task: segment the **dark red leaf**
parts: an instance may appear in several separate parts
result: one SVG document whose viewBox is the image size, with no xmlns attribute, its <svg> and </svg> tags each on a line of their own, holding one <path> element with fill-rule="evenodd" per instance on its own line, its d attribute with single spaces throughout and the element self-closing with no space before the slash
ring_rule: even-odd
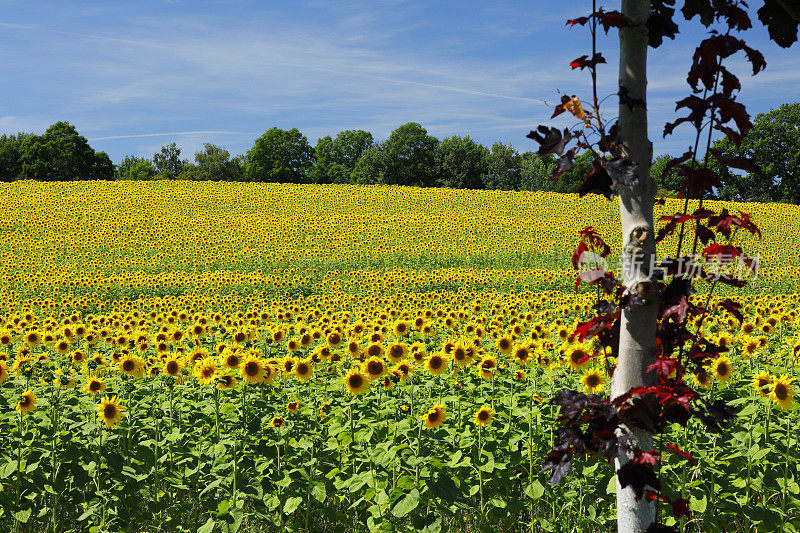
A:
<svg viewBox="0 0 800 533">
<path fill-rule="evenodd" d="M 645 487 L 648 486 L 659 491 L 661 487 L 660 482 L 653 469 L 647 465 L 628 462 L 617 471 L 617 477 L 621 488 L 631 486 L 638 499 L 641 499 L 644 495 Z"/>
<path fill-rule="evenodd" d="M 570 65 L 572 69 L 580 68 L 582 70 L 585 68 L 595 68 L 597 64 L 606 63 L 605 58 L 599 53 L 595 53 L 591 59 L 588 58 L 588 55 L 584 55 L 577 58 L 571 61 Z"/>
<path fill-rule="evenodd" d="M 705 245 L 709 243 L 710 241 L 715 239 L 715 235 L 712 231 L 702 224 L 698 223 L 695 229 L 698 239 Z"/>
<path fill-rule="evenodd" d="M 562 95 L 560 104 L 556 105 L 553 113 L 551 117 L 551 120 L 557 116 L 567 111 L 563 105 L 570 101 L 571 97 L 566 95 Z"/>
<path fill-rule="evenodd" d="M 638 464 L 643 464 L 647 465 L 652 466 L 656 465 L 661 458 L 661 454 L 654 449 L 649 451 L 639 451 L 635 455 L 630 461 L 634 462 Z"/>
<path fill-rule="evenodd" d="M 741 248 L 728 244 L 721 245 L 716 243 L 707 247 L 703 252 L 706 258 L 718 257 L 720 262 L 729 262 L 733 260 L 733 258 L 741 256 L 742 252 Z"/>
<path fill-rule="evenodd" d="M 734 301 L 728 298 L 718 304 L 718 306 L 726 310 L 730 313 L 741 322 L 743 321 L 743 316 L 740 310 L 743 306 L 739 303 Z"/>
<path fill-rule="evenodd" d="M 670 442 L 666 444 L 666 448 L 671 451 L 679 455 L 689 462 L 690 465 L 694 465 L 696 463 L 690 453 L 682 450 L 675 444 Z"/>
<path fill-rule="evenodd" d="M 751 159 L 743 156 L 726 157 L 720 152 L 713 148 L 709 148 L 709 152 L 723 165 L 729 167 L 747 171 L 755 174 L 762 175 L 762 172 L 758 165 Z"/>
<path fill-rule="evenodd" d="M 689 500 L 682 498 L 678 499 L 670 503 L 672 509 L 673 515 L 677 518 L 684 516 L 691 519 L 691 512 L 688 506 Z"/>
<path fill-rule="evenodd" d="M 767 27 L 770 38 L 780 46 L 786 48 L 790 47 L 797 40 L 798 28 L 800 24 L 800 8 L 798 8 L 797 3 L 791 0 L 764 0 L 764 4 L 757 12 L 758 17 L 762 24 Z"/>
<path fill-rule="evenodd" d="M 650 0 L 650 13 L 646 22 L 647 33 L 648 37 L 648 45 L 653 48 L 658 48 L 663 42 L 663 38 L 667 37 L 673 40 L 679 31 L 677 24 L 673 21 L 674 9 L 674 0 Z"/>
<path fill-rule="evenodd" d="M 531 131 L 526 137 L 532 139 L 540 144 L 538 155 L 542 156 L 548 154 L 553 154 L 562 155 L 566 145 L 575 136 L 566 129 L 562 132 L 556 128 L 540 125 L 536 131 Z"/>
<path fill-rule="evenodd" d="M 595 193 L 603 195 L 609 199 L 613 199 L 614 195 L 612 179 L 601 164 L 596 160 L 594 160 L 592 169 L 586 175 L 583 182 L 577 191 L 580 197 L 590 193 Z"/>
<path fill-rule="evenodd" d="M 573 254 L 572 258 L 572 262 L 573 268 L 577 270 L 579 262 L 581 257 L 585 252 L 589 250 L 588 246 L 585 241 L 581 241 Z"/>
</svg>

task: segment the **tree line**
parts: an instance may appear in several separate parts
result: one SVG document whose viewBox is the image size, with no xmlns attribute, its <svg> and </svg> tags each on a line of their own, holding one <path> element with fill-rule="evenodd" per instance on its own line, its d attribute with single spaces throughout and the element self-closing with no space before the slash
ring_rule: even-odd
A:
<svg viewBox="0 0 800 533">
<path fill-rule="evenodd" d="M 56 122 L 42 135 L 22 133 L 0 136 L 0 180 L 35 179 L 44 181 L 96 179 L 137 180 L 165 179 L 333 184 L 378 184 L 479 189 L 530 190 L 561 192 L 575 192 L 591 168 L 592 153 L 585 152 L 576 158 L 571 168 L 554 181 L 549 178 L 558 164 L 552 156 L 540 156 L 532 151 L 520 152 L 510 145 L 498 142 L 487 148 L 468 136 L 455 135 L 439 140 L 418 123 L 407 123 L 394 130 L 384 142 L 376 142 L 371 133 L 363 130 L 345 130 L 334 136 L 321 137 L 313 148 L 300 130 L 272 128 L 259 137 L 245 154 L 233 156 L 223 147 L 208 143 L 189 160 L 182 157 L 181 150 L 175 143 L 168 144 L 150 158 L 130 154 L 115 166 L 105 152 L 95 152 L 73 126 L 66 122 Z M 739 201 L 775 201 L 800 203 L 800 103 L 794 102 L 757 116 L 752 129 L 738 148 L 728 141 L 718 141 L 713 148 L 724 158 L 747 156 L 755 158 L 761 172 L 733 173 L 711 157 L 697 164 L 712 167 L 720 173 L 722 183 L 713 191 L 712 198 Z M 671 155 L 662 155 L 653 161 L 651 172 L 662 196 L 674 196 L 685 178 L 674 171 L 664 172 Z"/>
</svg>

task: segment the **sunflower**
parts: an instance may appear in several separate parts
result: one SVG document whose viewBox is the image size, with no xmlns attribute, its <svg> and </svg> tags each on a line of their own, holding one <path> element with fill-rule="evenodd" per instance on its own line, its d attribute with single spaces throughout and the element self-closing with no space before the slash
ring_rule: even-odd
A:
<svg viewBox="0 0 800 533">
<path fill-rule="evenodd" d="M 181 373 L 182 367 L 182 362 L 181 358 L 173 354 L 172 353 L 163 363 L 163 373 L 169 376 L 176 376 Z"/>
<path fill-rule="evenodd" d="M 105 397 L 97 407 L 98 419 L 106 424 L 109 429 L 113 427 L 120 419 L 124 409 L 120 404 L 120 402 L 117 396 L 110 397 Z"/>
<path fill-rule="evenodd" d="M 286 408 L 289 412 L 293 413 L 297 413 L 299 410 L 299 402 L 297 401 L 292 401 L 287 403 Z"/>
<path fill-rule="evenodd" d="M 434 429 L 442 425 L 446 419 L 445 409 L 443 405 L 439 404 L 436 404 L 426 412 L 421 418 L 424 422 L 425 429 Z"/>
<path fill-rule="evenodd" d="M 9 373 L 7 365 L 5 361 L 0 360 L 0 385 L 1 385 L 8 379 L 9 375 Z"/>
<path fill-rule="evenodd" d="M 36 405 L 37 401 L 37 397 L 32 390 L 28 389 L 22 393 L 19 400 L 16 405 L 16 410 L 22 415 L 27 414 L 35 410 Z"/>
<path fill-rule="evenodd" d="M 221 361 L 224 367 L 230 370 L 238 370 L 242 361 L 242 354 L 238 350 L 234 350 L 230 348 L 226 348 L 220 356 Z"/>
<path fill-rule="evenodd" d="M 236 377 L 228 374 L 223 374 L 225 375 L 220 375 L 217 379 L 217 385 L 218 389 L 222 390 L 234 388 L 237 383 Z"/>
<path fill-rule="evenodd" d="M 105 390 L 106 384 L 104 380 L 92 375 L 88 380 L 84 388 L 85 392 L 95 395 L 100 393 Z"/>
<path fill-rule="evenodd" d="M 410 322 L 403 320 L 399 320 L 394 323 L 393 329 L 396 336 L 402 336 L 406 334 L 410 331 L 411 327 Z"/>
<path fill-rule="evenodd" d="M 351 368 L 346 374 L 343 379 L 347 390 L 350 394 L 355 395 L 363 394 L 369 390 L 369 379 L 357 368 Z"/>
<path fill-rule="evenodd" d="M 752 387 L 754 388 L 759 396 L 765 397 L 769 397 L 770 392 L 773 381 L 773 378 L 768 371 L 762 371 L 755 374 L 751 382 Z"/>
<path fill-rule="evenodd" d="M 489 424 L 493 417 L 493 412 L 489 406 L 484 405 L 475 412 L 474 417 L 475 423 L 481 426 L 485 426 Z"/>
<path fill-rule="evenodd" d="M 516 343 L 513 348 L 513 356 L 516 361 L 521 365 L 526 365 L 532 362 L 533 358 L 532 352 L 529 346 L 521 343 Z"/>
<path fill-rule="evenodd" d="M 478 366 L 478 372 L 482 379 L 492 379 L 497 369 L 497 363 L 496 359 L 492 356 L 485 356 L 480 362 Z"/>
<path fill-rule="evenodd" d="M 343 340 L 342 336 L 338 331 L 333 331 L 326 336 L 326 341 L 331 348 L 336 348 L 342 344 Z"/>
<path fill-rule="evenodd" d="M 517 369 L 513 374 L 513 378 L 515 381 L 519 381 L 521 382 L 526 380 L 526 376 L 524 371 Z"/>
<path fill-rule="evenodd" d="M 575 371 L 580 371 L 587 365 L 593 351 L 590 345 L 582 342 L 576 342 L 565 349 L 565 362 L 567 367 Z"/>
<path fill-rule="evenodd" d="M 70 342 L 65 339 L 60 339 L 62 340 L 57 341 L 55 345 L 55 348 L 57 352 L 61 355 L 65 355 L 69 350 L 70 346 Z"/>
<path fill-rule="evenodd" d="M 407 380 L 410 376 L 412 369 L 408 363 L 405 362 L 401 362 L 394 366 L 393 372 L 399 372 L 401 381 Z"/>
<path fill-rule="evenodd" d="M 294 370 L 295 376 L 301 381 L 306 381 L 313 376 L 314 368 L 310 360 L 311 359 L 305 359 L 297 361 Z"/>
<path fill-rule="evenodd" d="M 263 360 L 256 352 L 250 351 L 244 355 L 241 361 L 240 374 L 243 379 L 246 383 L 261 382 L 263 377 L 265 364 Z"/>
<path fill-rule="evenodd" d="M 127 354 L 121 358 L 118 364 L 119 371 L 131 377 L 141 377 L 144 373 L 146 364 L 143 359 L 136 355 Z"/>
<path fill-rule="evenodd" d="M 269 384 L 273 383 L 275 379 L 279 374 L 279 373 L 273 365 L 268 362 L 264 365 L 264 372 L 262 378 L 262 383 Z"/>
<path fill-rule="evenodd" d="M 288 375 L 294 373 L 294 367 L 296 363 L 299 359 L 296 358 L 290 355 L 286 355 L 281 362 L 281 366 L 284 374 Z"/>
<path fill-rule="evenodd" d="M 208 357 L 199 361 L 194 367 L 193 372 L 196 380 L 202 385 L 211 385 L 216 379 L 218 371 L 216 362 L 213 358 Z"/>
<path fill-rule="evenodd" d="M 437 376 L 441 374 L 447 370 L 447 358 L 437 353 L 432 353 L 427 359 L 425 363 L 425 369 L 432 375 Z"/>
<path fill-rule="evenodd" d="M 502 355 L 506 355 L 510 354 L 513 348 L 513 342 L 511 337 L 507 335 L 503 335 L 496 339 L 496 345 L 499 351 Z"/>
<path fill-rule="evenodd" d="M 710 363 L 709 370 L 719 381 L 724 382 L 728 380 L 733 375 L 733 368 L 731 360 L 726 356 L 719 356 Z"/>
<path fill-rule="evenodd" d="M 409 349 L 407 345 L 403 343 L 393 343 L 388 346 L 386 353 L 389 360 L 393 363 L 397 363 L 408 353 Z"/>
<path fill-rule="evenodd" d="M 283 418 L 278 416 L 276 416 L 270 421 L 271 425 L 278 428 L 283 427 L 283 426 L 285 422 Z"/>
<path fill-rule="evenodd" d="M 357 358 L 361 355 L 362 351 L 360 346 L 357 340 L 351 340 L 347 344 L 346 350 L 350 354 L 351 358 Z"/>
<path fill-rule="evenodd" d="M 364 353 L 368 358 L 377 357 L 381 357 L 384 352 L 384 348 L 380 342 L 371 342 L 364 351 Z"/>
<path fill-rule="evenodd" d="M 580 382 L 584 389 L 585 393 L 593 394 L 597 393 L 603 389 L 605 385 L 606 377 L 598 370 L 594 368 L 590 368 L 585 371 L 580 379 Z"/>
<path fill-rule="evenodd" d="M 34 348 L 41 342 L 42 338 L 41 334 L 36 331 L 31 331 L 27 333 L 24 338 L 24 341 L 29 347 Z"/>
<path fill-rule="evenodd" d="M 385 362 L 379 357 L 369 357 L 363 364 L 364 369 L 366 373 L 370 380 L 376 379 L 382 376 L 387 372 L 387 368 Z"/>
<path fill-rule="evenodd" d="M 692 373 L 692 379 L 695 384 L 703 388 L 710 388 L 713 383 L 713 377 L 710 373 L 705 370 L 701 370 L 696 373 Z"/>
<path fill-rule="evenodd" d="M 450 353 L 453 361 L 456 366 L 462 367 L 468 364 L 473 352 L 473 346 L 466 341 L 460 340 L 452 346 Z"/>
<path fill-rule="evenodd" d="M 191 352 L 189 356 L 189 362 L 193 365 L 205 358 L 210 354 L 201 348 L 197 348 Z"/>
<path fill-rule="evenodd" d="M 774 378 L 769 394 L 769 398 L 783 409 L 788 409 L 792 407 L 795 393 L 794 387 L 792 383 L 795 378 L 790 378 L 788 375 L 784 374 L 777 378 Z"/>
<path fill-rule="evenodd" d="M 744 335 L 740 342 L 740 349 L 742 353 L 742 358 L 746 360 L 755 355 L 760 348 L 759 344 L 758 339 L 748 335 Z"/>
</svg>

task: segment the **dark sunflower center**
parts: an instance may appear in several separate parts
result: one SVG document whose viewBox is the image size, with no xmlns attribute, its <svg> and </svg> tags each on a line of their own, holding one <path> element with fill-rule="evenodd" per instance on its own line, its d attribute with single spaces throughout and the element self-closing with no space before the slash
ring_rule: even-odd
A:
<svg viewBox="0 0 800 533">
<path fill-rule="evenodd" d="M 479 420 L 482 421 L 487 421 L 489 417 L 489 415 L 488 411 L 480 411 L 478 415 Z"/>
<path fill-rule="evenodd" d="M 133 361 L 127 360 L 122 365 L 124 371 L 131 371 L 134 369 L 134 365 Z"/>
<path fill-rule="evenodd" d="M 372 375 L 380 375 L 383 371 L 383 365 L 379 362 L 375 361 L 371 361 L 367 366 L 368 372 Z"/>
<path fill-rule="evenodd" d="M 249 376 L 253 376 L 257 375 L 259 371 L 259 367 L 258 363 L 254 362 L 250 362 L 245 365 L 245 373 Z"/>
<path fill-rule="evenodd" d="M 90 384 L 90 390 L 95 391 L 99 391 L 101 387 L 101 383 L 97 381 L 92 381 Z"/>
<path fill-rule="evenodd" d="M 348 382 L 351 388 L 360 388 L 363 382 L 363 378 L 359 375 L 351 375 Z"/>
<path fill-rule="evenodd" d="M 782 401 L 788 398 L 788 390 L 784 384 L 778 382 L 774 389 L 774 393 L 777 398 Z"/>
<path fill-rule="evenodd" d="M 595 387 L 599 384 L 600 380 L 598 376 L 594 375 L 589 375 L 591 376 L 587 376 L 586 382 L 589 387 Z"/>
<path fill-rule="evenodd" d="M 104 417 L 108 419 L 115 418 L 117 413 L 117 409 L 115 405 L 113 404 L 107 404 L 104 408 Z"/>
<path fill-rule="evenodd" d="M 431 368 L 436 369 L 442 368 L 441 367 L 444 361 L 440 358 L 438 357 L 435 357 L 431 358 L 430 363 Z"/>
</svg>

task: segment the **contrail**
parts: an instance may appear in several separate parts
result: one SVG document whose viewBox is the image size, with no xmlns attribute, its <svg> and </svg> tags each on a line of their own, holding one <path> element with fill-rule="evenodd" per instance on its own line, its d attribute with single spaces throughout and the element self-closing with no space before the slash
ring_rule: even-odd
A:
<svg viewBox="0 0 800 533">
<path fill-rule="evenodd" d="M 355 71 L 348 71 L 306 64 L 301 64 L 278 61 L 272 61 L 272 63 L 315 71 L 327 72 L 346 76 L 373 79 L 399 84 L 409 85 L 459 93 L 528 102 L 534 102 L 548 104 L 545 100 L 535 98 L 514 96 L 450 86 L 413 81 Z M 0 22 L 0 27 L 5 27 L 53 33 L 83 38 L 103 40 L 141 46 L 157 48 L 172 48 L 172 46 L 155 42 L 140 41 L 90 34 L 85 34 L 32 26 Z"/>
<path fill-rule="evenodd" d="M 111 136 L 90 138 L 89 141 L 136 138 L 180 135 L 205 134 L 219 134 L 242 135 L 260 135 L 260 133 L 250 132 L 226 131 L 187 131 L 185 132 L 175 132 L 153 133 L 142 134 L 124 135 Z"/>
</svg>

